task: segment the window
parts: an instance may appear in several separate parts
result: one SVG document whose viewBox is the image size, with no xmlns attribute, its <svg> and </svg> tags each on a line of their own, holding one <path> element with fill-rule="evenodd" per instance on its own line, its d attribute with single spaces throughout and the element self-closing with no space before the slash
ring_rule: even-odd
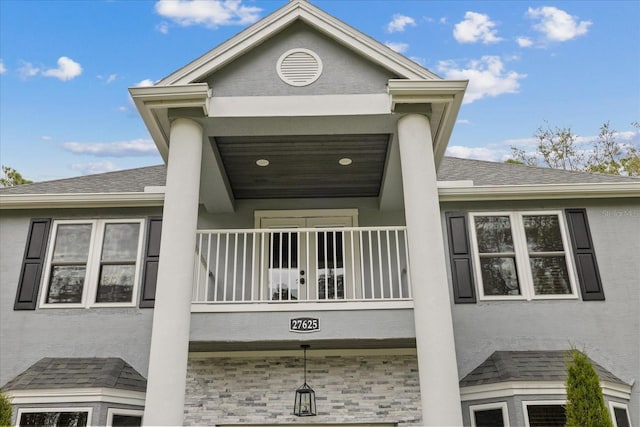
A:
<svg viewBox="0 0 640 427">
<path fill-rule="evenodd" d="M 610 401 L 609 400 L 609 405 L 613 421 L 614 427 L 630 427 L 631 423 L 629 415 L 627 406 L 626 404 Z"/>
<path fill-rule="evenodd" d="M 114 408 L 109 408 L 107 414 L 107 427 L 142 426 L 142 421 L 143 411 L 141 410 L 118 409 Z"/>
<path fill-rule="evenodd" d="M 565 228 L 561 212 L 536 212 L 472 213 L 470 229 L 474 249 L 475 265 L 480 297 L 485 300 L 498 299 L 516 299 L 573 298 L 577 297 L 575 289 L 571 259 L 568 255 L 568 246 Z"/>
<path fill-rule="evenodd" d="M 134 305 L 137 288 L 142 247 L 142 220 L 91 220 L 89 221 L 58 221 L 54 223 L 52 238 L 49 247 L 44 278 L 45 284 L 42 294 L 41 305 L 45 307 L 69 307 Z"/>
<path fill-rule="evenodd" d="M 523 402 L 525 418 L 525 427 L 564 427 L 566 419 L 564 401 L 537 401 L 533 402 Z"/>
<path fill-rule="evenodd" d="M 476 405 L 470 405 L 471 427 L 509 427 L 508 411 L 506 402 L 499 402 L 495 403 L 492 403 Z"/>
<path fill-rule="evenodd" d="M 90 423 L 92 411 L 91 408 L 22 408 L 18 410 L 17 420 L 18 418 L 18 426 L 59 427 L 75 427 L 86 426 Z"/>
</svg>

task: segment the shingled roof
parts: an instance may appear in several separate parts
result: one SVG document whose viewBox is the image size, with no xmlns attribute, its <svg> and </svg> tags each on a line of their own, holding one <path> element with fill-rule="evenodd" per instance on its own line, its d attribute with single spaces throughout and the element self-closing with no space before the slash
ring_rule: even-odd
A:
<svg viewBox="0 0 640 427">
<path fill-rule="evenodd" d="M 527 166 L 523 165 L 494 162 L 450 157 L 445 157 L 442 161 L 438 173 L 438 179 L 442 181 L 472 180 L 475 185 L 529 185 L 552 184 L 605 183 L 620 182 L 640 182 L 639 178 L 602 174 Z"/>
<path fill-rule="evenodd" d="M 119 358 L 43 358 L 3 386 L 2 391 L 17 390 L 42 389 L 77 388 L 109 388 L 145 392 L 147 380 L 125 361 Z"/>
<path fill-rule="evenodd" d="M 566 377 L 566 371 L 565 358 L 568 352 L 562 349 L 555 351 L 496 351 L 460 381 L 460 387 L 497 383 L 511 381 L 564 381 Z M 590 359 L 601 381 L 623 384 L 625 383 L 609 371 Z"/>
<path fill-rule="evenodd" d="M 82 193 L 119 193 L 142 192 L 146 186 L 164 186 L 166 178 L 166 165 L 153 166 L 70 178 L 42 182 L 5 188 L 0 189 L 0 195 L 7 194 L 59 194 Z"/>
<path fill-rule="evenodd" d="M 588 183 L 639 182 L 639 178 L 552 169 L 477 160 L 446 157 L 442 161 L 438 174 L 438 180 L 445 181 L 471 180 L 475 186 L 488 185 L 522 185 Z M 166 178 L 166 167 L 162 165 L 133 169 L 36 183 L 0 189 L 0 195 L 9 194 L 59 194 L 82 193 L 119 193 L 142 192 L 146 186 L 164 186 Z"/>
</svg>

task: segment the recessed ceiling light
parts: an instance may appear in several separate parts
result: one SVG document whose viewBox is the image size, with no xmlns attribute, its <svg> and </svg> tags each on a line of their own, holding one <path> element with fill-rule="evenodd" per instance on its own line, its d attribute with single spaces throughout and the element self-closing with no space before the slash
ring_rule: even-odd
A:
<svg viewBox="0 0 640 427">
<path fill-rule="evenodd" d="M 269 165 L 270 162 L 266 159 L 258 159 L 256 162 L 257 165 L 261 167 L 265 167 Z"/>
<path fill-rule="evenodd" d="M 338 162 L 339 164 L 343 166 L 347 166 L 353 163 L 351 158 L 347 158 L 345 157 L 346 158 L 341 158 Z"/>
</svg>

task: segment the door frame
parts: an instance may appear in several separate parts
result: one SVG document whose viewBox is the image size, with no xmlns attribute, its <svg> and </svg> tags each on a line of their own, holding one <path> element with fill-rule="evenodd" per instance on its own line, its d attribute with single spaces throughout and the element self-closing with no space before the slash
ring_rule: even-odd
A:
<svg viewBox="0 0 640 427">
<path fill-rule="evenodd" d="M 266 221 L 277 226 L 279 224 L 286 225 L 287 220 L 294 220 L 299 219 L 303 221 L 308 221 L 313 224 L 318 224 L 319 227 L 331 227 L 332 223 L 338 226 L 347 220 L 352 224 L 348 227 L 358 227 L 358 209 L 306 209 L 304 210 L 255 210 L 254 215 L 255 229 L 264 229 L 269 228 L 263 226 Z M 350 298 L 358 297 L 360 286 L 359 287 L 360 278 L 358 273 L 357 278 L 350 278 L 356 282 L 350 284 L 347 289 L 347 278 L 345 274 L 345 297 L 347 297 L 347 292 L 351 293 L 352 288 L 355 295 L 349 295 Z M 316 292 L 315 286 L 311 286 L 316 274 L 310 271 L 312 266 L 307 266 L 307 281 L 308 285 L 305 291 L 308 299 L 310 294 Z M 359 249 L 356 243 L 351 241 L 345 233 L 343 243 L 350 250 L 353 245 L 358 260 L 359 258 Z M 262 265 L 258 265 L 258 270 L 263 276 L 266 271 L 266 266 Z M 301 242 L 297 244 L 307 244 L 315 246 L 316 242 Z M 268 282 L 262 292 L 269 286 Z M 267 297 L 266 295 L 261 295 L 261 299 Z M 352 267 L 359 273 L 359 269 Z M 279 222 L 280 218 L 284 222 Z M 302 292 L 301 288 L 298 292 Z"/>
</svg>

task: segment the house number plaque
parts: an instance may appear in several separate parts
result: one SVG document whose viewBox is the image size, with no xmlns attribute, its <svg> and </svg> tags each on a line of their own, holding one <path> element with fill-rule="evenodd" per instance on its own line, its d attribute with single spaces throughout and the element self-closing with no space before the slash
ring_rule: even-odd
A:
<svg viewBox="0 0 640 427">
<path fill-rule="evenodd" d="M 296 318 L 290 319 L 290 332 L 305 333 L 316 332 L 320 330 L 319 319 L 315 318 L 304 317 L 302 318 Z"/>
</svg>

